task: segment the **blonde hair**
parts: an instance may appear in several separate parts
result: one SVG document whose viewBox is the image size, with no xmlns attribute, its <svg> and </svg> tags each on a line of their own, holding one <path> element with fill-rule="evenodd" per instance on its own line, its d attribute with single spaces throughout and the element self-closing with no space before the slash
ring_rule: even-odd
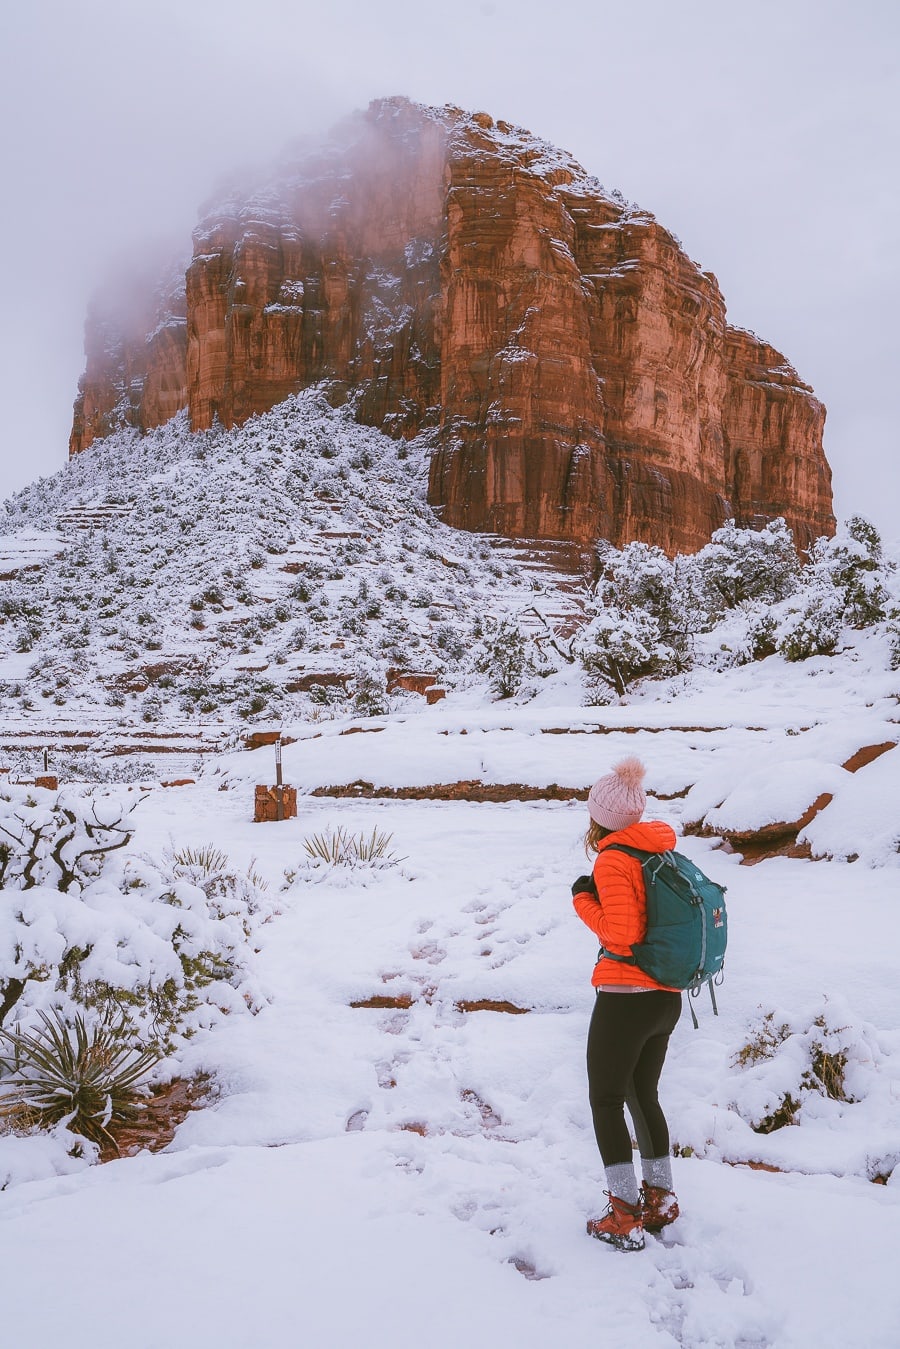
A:
<svg viewBox="0 0 900 1349">
<path fill-rule="evenodd" d="M 584 847 L 585 853 L 589 856 L 591 852 L 596 853 L 599 851 L 599 844 L 611 831 L 591 819 L 587 830 L 584 837 Z"/>
</svg>

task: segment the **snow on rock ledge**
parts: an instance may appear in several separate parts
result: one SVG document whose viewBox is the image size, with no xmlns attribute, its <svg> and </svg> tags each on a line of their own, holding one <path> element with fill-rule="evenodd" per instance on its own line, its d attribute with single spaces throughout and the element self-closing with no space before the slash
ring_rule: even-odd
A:
<svg viewBox="0 0 900 1349">
<path fill-rule="evenodd" d="M 847 774 L 830 804 L 803 829 L 798 841 L 809 845 L 813 856 L 862 861 L 871 866 L 900 866 L 900 818 L 896 804 L 900 798 L 900 755 L 895 751 L 884 754 L 854 775 Z"/>
</svg>

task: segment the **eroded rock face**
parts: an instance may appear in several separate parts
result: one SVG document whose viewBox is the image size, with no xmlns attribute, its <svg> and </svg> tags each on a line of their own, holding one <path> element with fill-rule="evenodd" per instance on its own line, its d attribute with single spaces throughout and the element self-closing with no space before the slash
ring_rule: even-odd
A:
<svg viewBox="0 0 900 1349">
<path fill-rule="evenodd" d="M 232 197 L 206 215 L 197 230 L 183 298 L 171 291 L 148 308 L 149 322 L 118 332 L 110 318 L 88 327 L 88 363 L 75 411 L 71 450 L 77 452 L 122 421 L 149 429 L 187 405 L 194 429 L 243 421 L 310 383 L 329 381 L 337 398 L 353 397 L 359 419 L 401 437 L 434 430 L 428 499 L 448 524 L 515 537 L 656 542 L 668 551 L 696 549 L 729 515 L 746 525 L 785 514 L 801 545 L 834 528 L 829 471 L 822 449 L 823 408 L 779 352 L 726 322 L 724 302 L 714 276 L 701 272 L 656 219 L 609 194 L 566 155 L 518 128 L 454 108 L 429 109 L 399 99 L 379 101 L 338 129 L 330 143 L 298 156 L 272 188 Z"/>
<path fill-rule="evenodd" d="M 125 424 L 145 431 L 162 424 L 187 405 L 186 366 L 187 338 L 186 300 L 183 268 L 178 268 L 153 289 L 114 287 L 94 303 L 87 319 L 85 341 L 86 365 L 75 404 L 69 447 L 71 455 L 88 448 L 92 441 Z"/>
</svg>

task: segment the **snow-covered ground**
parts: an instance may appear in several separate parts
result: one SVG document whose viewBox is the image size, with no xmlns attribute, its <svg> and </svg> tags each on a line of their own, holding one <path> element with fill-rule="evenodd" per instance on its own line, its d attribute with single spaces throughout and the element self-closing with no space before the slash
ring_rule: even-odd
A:
<svg viewBox="0 0 900 1349">
<path fill-rule="evenodd" d="M 153 855 L 170 843 L 219 844 L 241 865 L 255 857 L 281 913 L 265 927 L 254 974 L 269 1003 L 192 1042 L 180 1071 L 213 1071 L 221 1093 L 213 1105 L 188 1117 L 168 1150 L 87 1168 L 49 1140 L 3 1138 L 0 1219 L 5 1328 L 35 1344 L 234 1345 L 386 1346 L 421 1337 L 434 1346 L 574 1345 L 600 1332 L 625 1345 L 894 1346 L 900 1319 L 896 1267 L 900 1190 L 891 1175 L 900 1154 L 900 1005 L 895 956 L 900 933 L 896 866 L 778 858 L 748 867 L 707 839 L 687 837 L 683 847 L 728 888 L 731 940 L 718 1018 L 701 1002 L 698 1032 L 685 1014 L 675 1034 L 662 1088 L 678 1150 L 674 1173 L 684 1217 L 641 1255 L 626 1258 L 587 1239 L 583 1221 L 603 1205 L 603 1175 L 590 1127 L 583 1062 L 595 941 L 573 915 L 568 884 L 584 867 L 580 802 L 485 803 L 301 798 L 298 819 L 278 825 L 252 825 L 252 782 L 269 778 L 268 751 L 227 756 L 197 786 L 144 794 L 134 844 Z M 872 698 L 845 717 L 839 696 L 807 709 L 776 658 L 756 668 L 758 716 L 727 687 L 701 718 L 689 701 L 626 709 L 440 705 L 412 719 L 370 721 L 351 737 L 335 722 L 285 748 L 285 777 L 306 787 L 365 779 L 382 785 L 474 779 L 585 785 L 626 751 L 646 757 L 651 790 L 669 794 L 710 777 L 718 763 L 742 757 L 777 786 L 784 755 L 834 761 L 895 731 L 895 700 Z M 796 1124 L 764 1134 L 750 1127 L 804 1072 L 803 1047 L 818 1015 L 846 1049 L 849 1104 L 806 1090 Z M 303 839 L 335 827 L 390 833 L 397 864 L 377 871 L 303 868 Z M 734 1058 L 765 1011 L 794 1030 L 779 1055 L 741 1069 Z M 880 796 L 898 787 L 893 751 L 852 777 Z M 650 803 L 677 826 L 688 797 Z M 462 1010 L 479 1001 L 527 1010 Z M 376 998 L 397 1006 L 352 1006 Z"/>
</svg>

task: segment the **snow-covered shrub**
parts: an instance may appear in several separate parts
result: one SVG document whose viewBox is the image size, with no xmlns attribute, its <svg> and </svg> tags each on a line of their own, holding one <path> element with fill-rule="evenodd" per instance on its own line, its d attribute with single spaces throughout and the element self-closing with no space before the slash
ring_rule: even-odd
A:
<svg viewBox="0 0 900 1349">
<path fill-rule="evenodd" d="M 733 1057 L 733 1066 L 741 1070 L 731 1106 L 759 1133 L 768 1133 L 790 1124 L 802 1123 L 803 1114 L 816 1115 L 854 1103 L 865 1093 L 865 1071 L 878 1063 L 882 1056 L 871 1026 L 854 1023 L 849 1013 L 826 999 L 823 1005 L 794 1017 L 772 1011 L 761 1013 Z"/>
<path fill-rule="evenodd" d="M 434 637 L 435 645 L 445 658 L 454 663 L 462 661 L 469 648 L 469 641 L 468 634 L 460 626 L 447 623 L 438 623 L 434 629 Z"/>
<path fill-rule="evenodd" d="M 123 852 L 130 840 L 129 807 L 108 791 L 63 792 L 7 787 L 0 798 L 2 881 L 0 892 L 0 1024 L 14 1011 L 17 1020 L 32 1021 L 40 1010 L 52 1005 L 65 1012 L 104 1009 L 115 1003 L 142 1043 L 172 1041 L 210 1023 L 222 1012 L 240 1010 L 257 1000 L 246 971 L 250 935 L 268 911 L 258 878 L 222 866 L 204 878 L 188 879 L 190 863 L 173 855 L 155 861 Z"/>
<path fill-rule="evenodd" d="M 794 546 L 792 533 L 783 518 L 778 517 L 760 530 L 738 528 L 732 519 L 713 533 L 710 543 L 698 552 L 686 567 L 685 584 L 689 577 L 698 600 L 712 618 L 751 599 L 772 603 L 785 599 L 798 585 L 800 565 Z"/>
<path fill-rule="evenodd" d="M 212 844 L 194 847 L 190 846 L 165 852 L 157 865 L 163 878 L 170 883 L 187 882 L 202 890 L 212 915 L 217 919 L 232 917 L 239 920 L 246 936 L 250 938 L 254 920 L 268 909 L 265 899 L 266 884 L 255 869 L 255 862 L 252 858 L 245 872 L 235 867 L 228 855 Z"/>
<path fill-rule="evenodd" d="M 389 710 L 386 675 L 382 666 L 374 660 L 364 657 L 359 657 L 354 668 L 353 676 L 350 686 L 353 710 L 363 716 L 384 716 Z"/>
<path fill-rule="evenodd" d="M 895 670 L 900 669 L 900 608 L 894 607 L 889 611 L 885 625 L 885 631 L 888 641 L 890 669 Z"/>
<path fill-rule="evenodd" d="M 685 558 L 672 560 L 658 547 L 635 541 L 628 544 L 621 550 L 607 548 L 601 556 L 602 574 L 595 590 L 594 601 L 604 608 L 629 613 L 637 609 L 647 613 L 656 621 L 660 641 L 670 649 L 672 665 L 684 670 L 690 663 L 692 633 L 697 625 L 697 616 L 692 611 L 692 592 L 683 583 L 678 570 L 684 571 Z"/>
<path fill-rule="evenodd" d="M 843 624 L 843 605 L 840 593 L 828 584 L 819 582 L 806 587 L 787 605 L 778 622 L 775 633 L 776 650 L 788 661 L 803 661 L 813 656 L 832 654 L 837 646 Z"/>
<path fill-rule="evenodd" d="M 514 696 L 520 689 L 528 667 L 528 656 L 526 639 L 517 622 L 510 618 L 495 619 L 489 618 L 482 621 L 476 628 L 476 635 L 481 634 L 481 640 L 474 653 L 473 664 L 476 671 L 488 675 L 491 689 L 499 699 Z"/>
<path fill-rule="evenodd" d="M 713 667 L 720 670 L 761 660 L 776 652 L 777 613 L 768 605 L 764 605 L 748 600 L 730 611 L 714 630 L 717 645 L 706 659 Z"/>
<path fill-rule="evenodd" d="M 314 707 L 323 708 L 330 708 L 338 706 L 346 701 L 346 691 L 342 683 L 337 685 L 313 683 L 310 687 L 308 697 Z"/>
<path fill-rule="evenodd" d="M 35 787 L 18 787 L 8 784 L 0 788 L 0 889 L 29 889 L 36 886 L 48 886 L 61 891 L 79 893 L 83 887 L 99 877 L 110 853 L 127 846 L 133 834 L 128 818 L 134 806 L 115 793 L 94 791 L 86 794 L 70 788 L 57 793 Z"/>
<path fill-rule="evenodd" d="M 58 1012 L 39 1012 L 41 1027 L 33 1032 L 0 1030 L 0 1118 L 25 1129 L 52 1129 L 59 1124 L 99 1145 L 115 1143 L 108 1126 L 134 1119 L 141 1107 L 138 1085 L 159 1059 L 162 1051 L 156 1046 L 137 1047 L 128 1021 L 110 1006 L 100 1020 L 89 1028 L 83 1016 L 76 1014 L 70 1022 Z"/>
<path fill-rule="evenodd" d="M 822 586 L 829 585 L 837 591 L 841 600 L 842 622 L 858 630 L 883 621 L 890 598 L 884 583 L 883 555 L 881 538 L 876 528 L 861 516 L 853 516 L 832 539 L 820 538 L 811 548 L 809 573 Z"/>
<path fill-rule="evenodd" d="M 614 608 L 604 608 L 581 630 L 571 646 L 584 671 L 589 701 L 607 701 L 612 693 L 622 697 L 634 682 L 646 676 L 663 674 L 675 668 L 673 651 L 660 640 L 659 624 L 653 616 L 639 608 L 627 614 Z"/>
</svg>

